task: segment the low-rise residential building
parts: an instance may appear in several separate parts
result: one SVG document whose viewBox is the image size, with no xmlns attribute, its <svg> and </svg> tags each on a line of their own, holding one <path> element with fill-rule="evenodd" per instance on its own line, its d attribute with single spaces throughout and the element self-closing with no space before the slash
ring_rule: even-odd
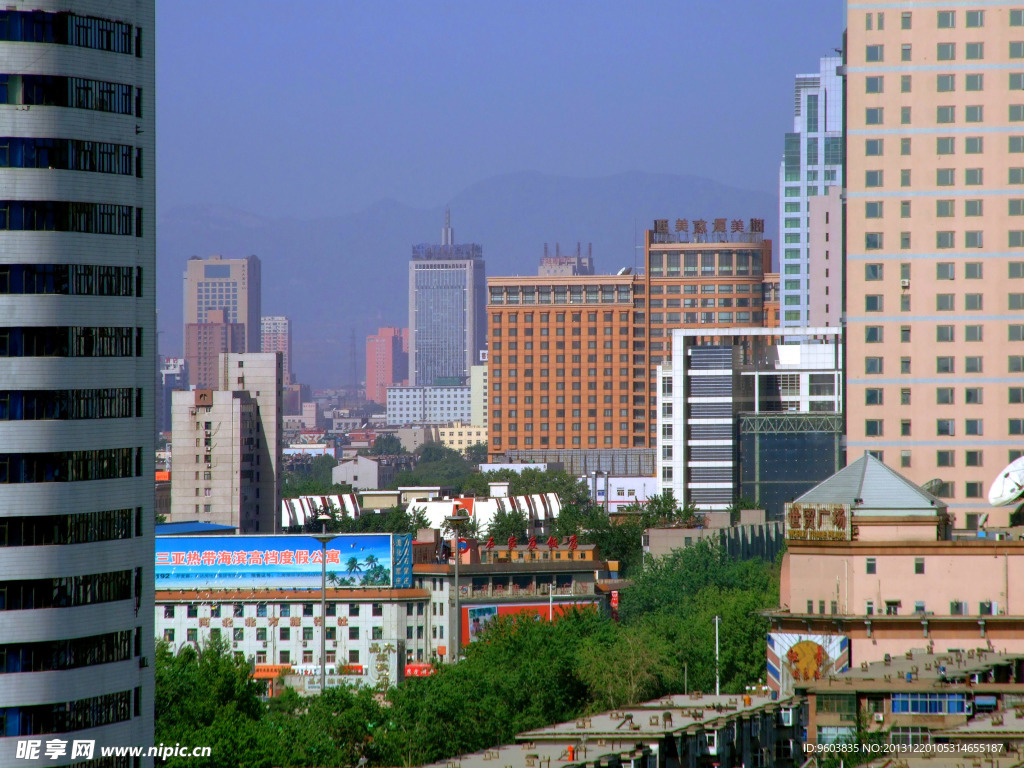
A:
<svg viewBox="0 0 1024 768">
<path fill-rule="evenodd" d="M 467 423 L 456 422 L 449 425 L 438 427 L 438 434 L 440 442 L 447 447 L 463 453 L 471 446 L 480 443 L 486 445 L 487 441 L 487 426 L 474 426 Z"/>
<path fill-rule="evenodd" d="M 361 491 L 382 489 L 392 485 L 401 471 L 414 469 L 416 458 L 410 454 L 368 457 L 359 455 L 341 461 L 332 471 L 332 483 L 337 484 L 348 484 Z"/>
</svg>

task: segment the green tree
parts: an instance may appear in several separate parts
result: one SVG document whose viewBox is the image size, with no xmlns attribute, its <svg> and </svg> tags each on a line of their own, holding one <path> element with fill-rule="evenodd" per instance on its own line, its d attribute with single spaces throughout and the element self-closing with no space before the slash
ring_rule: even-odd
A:
<svg viewBox="0 0 1024 768">
<path fill-rule="evenodd" d="M 399 438 L 396 435 L 389 433 L 378 434 L 368 454 L 375 456 L 388 455 L 395 455 L 407 453 Z"/>
<path fill-rule="evenodd" d="M 518 509 L 506 510 L 498 508 L 487 531 L 487 535 L 494 538 L 497 544 L 505 544 L 513 535 L 519 543 L 525 543 L 528 539 L 527 533 L 529 520 L 526 514 Z"/>
<path fill-rule="evenodd" d="M 482 442 L 478 442 L 471 445 L 466 449 L 465 454 L 468 461 L 474 465 L 478 465 L 487 461 L 488 457 L 488 447 L 486 443 Z"/>
<path fill-rule="evenodd" d="M 673 651 L 665 639 L 649 626 L 622 627 L 616 632 L 589 637 L 583 642 L 579 652 L 579 675 L 588 687 L 590 699 L 589 710 L 593 712 L 619 708 L 646 700 L 660 694 L 664 688 L 664 679 L 670 677 L 672 671 Z"/>
</svg>

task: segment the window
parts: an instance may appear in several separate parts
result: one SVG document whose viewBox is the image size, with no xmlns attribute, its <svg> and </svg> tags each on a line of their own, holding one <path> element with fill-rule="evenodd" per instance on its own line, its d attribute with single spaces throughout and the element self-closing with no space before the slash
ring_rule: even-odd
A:
<svg viewBox="0 0 1024 768">
<path fill-rule="evenodd" d="M 953 186 L 955 183 L 955 173 L 954 169 L 937 169 L 936 174 L 936 186 Z"/>
<path fill-rule="evenodd" d="M 955 311 L 955 294 L 936 294 L 936 311 Z"/>
<path fill-rule="evenodd" d="M 865 203 L 865 218 L 874 219 L 883 217 L 883 203 L 880 201 L 870 201 Z"/>
<path fill-rule="evenodd" d="M 974 43 L 966 43 L 966 59 L 971 60 L 980 60 L 984 58 L 984 43 L 980 42 Z"/>
<path fill-rule="evenodd" d="M 983 298 L 981 293 L 970 293 L 965 295 L 965 310 L 970 311 L 980 311 L 983 307 Z"/>
<path fill-rule="evenodd" d="M 981 185 L 983 182 L 983 169 L 977 168 L 965 169 L 965 185 Z"/>
<path fill-rule="evenodd" d="M 965 342 L 981 342 L 983 339 L 983 330 L 981 325 L 967 325 L 964 329 Z"/>
<path fill-rule="evenodd" d="M 955 43 L 939 43 L 937 46 L 937 59 L 940 61 L 948 61 L 956 59 L 956 47 Z"/>
<path fill-rule="evenodd" d="M 901 47 L 901 61 L 906 62 L 911 61 L 912 57 L 912 49 L 911 44 L 903 44 Z"/>
<path fill-rule="evenodd" d="M 955 330 L 953 325 L 938 325 L 936 328 L 936 342 L 955 342 Z"/>
<path fill-rule="evenodd" d="M 954 404 L 954 389 L 951 387 L 940 387 L 936 389 L 936 400 L 937 404 Z"/>
<path fill-rule="evenodd" d="M 910 374 L 911 370 L 911 359 L 908 357 L 900 357 L 900 374 Z"/>
<path fill-rule="evenodd" d="M 878 437 L 883 435 L 883 421 L 880 419 L 869 419 L 865 421 L 865 436 L 870 437 Z"/>
<path fill-rule="evenodd" d="M 937 27 L 941 29 L 950 29 L 955 27 L 955 11 L 938 11 L 938 18 Z"/>
<path fill-rule="evenodd" d="M 978 123 L 983 122 L 983 105 L 969 105 L 965 107 L 965 122 L 970 123 Z"/>
<path fill-rule="evenodd" d="M 866 574 L 873 575 L 877 573 L 877 567 L 876 558 L 872 557 L 868 557 L 866 560 Z"/>
<path fill-rule="evenodd" d="M 900 467 L 906 468 L 911 466 L 911 452 L 908 450 L 901 450 L 900 463 Z"/>
<path fill-rule="evenodd" d="M 938 419 L 936 425 L 936 434 L 939 436 L 955 436 L 955 424 L 953 419 Z"/>
<path fill-rule="evenodd" d="M 912 85 L 912 79 L 910 75 L 901 75 L 901 93 L 910 93 Z"/>
<path fill-rule="evenodd" d="M 871 62 L 875 63 L 884 61 L 884 45 L 866 45 L 865 58 L 866 62 Z"/>
<path fill-rule="evenodd" d="M 882 326 L 865 326 L 865 343 L 881 343 L 883 340 L 883 330 Z"/>
<path fill-rule="evenodd" d="M 936 140 L 936 153 L 940 155 L 950 155 L 955 153 L 955 137 L 938 137 Z"/>
<path fill-rule="evenodd" d="M 979 199 L 964 200 L 964 215 L 970 217 L 979 217 L 983 215 L 983 201 Z"/>
<path fill-rule="evenodd" d="M 901 187 L 911 187 L 911 171 L 908 169 L 904 169 L 900 171 L 900 183 Z M 903 141 L 909 141 L 909 139 L 905 140 L 901 140 L 901 146 Z M 907 153 L 909 155 L 909 149 Z"/>
<path fill-rule="evenodd" d="M 875 108 L 867 108 L 865 111 L 865 123 L 868 125 L 879 125 L 883 124 L 884 110 L 880 106 Z"/>
<path fill-rule="evenodd" d="M 911 201 L 907 200 L 900 201 L 900 212 L 901 218 L 909 218 L 911 215 Z"/>
<path fill-rule="evenodd" d="M 936 249 L 950 249 L 955 247 L 955 232 L 951 231 L 940 231 L 936 233 Z"/>
<path fill-rule="evenodd" d="M 882 139 L 869 139 L 865 141 L 865 156 L 882 156 L 884 144 Z"/>
<path fill-rule="evenodd" d="M 912 13 L 908 11 L 901 13 L 901 29 L 906 30 L 911 30 Z"/>
<path fill-rule="evenodd" d="M 982 451 L 978 450 L 969 450 L 965 452 L 965 462 L 966 466 L 978 467 L 983 466 L 982 455 Z"/>
<path fill-rule="evenodd" d="M 865 374 L 883 374 L 883 357 L 865 357 Z"/>
<path fill-rule="evenodd" d="M 879 388 L 867 388 L 865 391 L 865 405 L 883 405 L 883 389 Z"/>
<path fill-rule="evenodd" d="M 955 215 L 955 201 L 950 199 L 941 199 L 936 201 L 936 216 L 942 218 L 947 217 L 951 217 Z"/>
<path fill-rule="evenodd" d="M 951 374 L 955 372 L 955 364 L 953 356 L 940 356 L 936 358 L 936 372 L 940 374 Z"/>
<path fill-rule="evenodd" d="M 970 404 L 981 404 L 983 399 L 983 394 L 981 388 L 970 387 L 965 389 L 965 403 Z M 978 371 L 981 370 L 979 361 Z"/>
<path fill-rule="evenodd" d="M 911 123 L 911 107 L 907 106 L 901 108 L 900 113 L 901 117 L 900 120 L 901 124 L 906 125 Z"/>
<path fill-rule="evenodd" d="M 865 92 L 868 94 L 878 94 L 883 93 L 883 77 L 879 76 L 870 76 L 865 79 Z"/>
<path fill-rule="evenodd" d="M 965 78 L 965 90 L 970 91 L 983 91 L 983 74 L 968 74 Z"/>
<path fill-rule="evenodd" d="M 937 123 L 942 124 L 955 123 L 955 106 L 939 106 L 937 109 Z"/>
<path fill-rule="evenodd" d="M 867 232 L 865 235 L 865 250 L 878 250 L 883 248 L 883 234 L 875 232 Z"/>
<path fill-rule="evenodd" d="M 979 28 L 984 26 L 984 10 L 970 10 L 966 12 L 966 26 L 969 28 Z"/>
<path fill-rule="evenodd" d="M 883 311 L 883 295 L 872 295 L 870 294 L 865 296 L 865 312 L 879 312 Z"/>
<path fill-rule="evenodd" d="M 883 173 L 880 169 L 875 171 L 867 171 L 865 174 L 865 186 L 870 188 L 883 186 Z"/>
<path fill-rule="evenodd" d="M 925 563 L 924 558 L 919 557 L 914 559 L 914 575 L 923 575 L 925 572 Z"/>
<path fill-rule="evenodd" d="M 865 281 L 879 281 L 883 279 L 884 269 L 884 265 L 880 263 L 870 263 L 865 265 Z"/>
</svg>

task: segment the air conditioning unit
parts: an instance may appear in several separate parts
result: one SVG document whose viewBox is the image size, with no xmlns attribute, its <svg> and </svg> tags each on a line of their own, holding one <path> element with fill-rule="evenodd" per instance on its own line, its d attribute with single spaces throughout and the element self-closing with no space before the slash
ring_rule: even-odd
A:
<svg viewBox="0 0 1024 768">
<path fill-rule="evenodd" d="M 308 641 L 302 641 L 302 647 L 304 648 L 308 647 Z"/>
<path fill-rule="evenodd" d="M 262 647 L 265 648 L 266 648 L 268 644 L 267 641 L 262 641 Z"/>
<path fill-rule="evenodd" d="M 910 280 L 908 279 L 901 279 L 900 284 L 901 284 L 901 288 L 905 289 L 909 289 L 910 285 Z"/>
<path fill-rule="evenodd" d="M 880 723 L 884 722 L 884 714 L 882 713 L 874 713 L 874 717 L 873 718 L 875 723 Z"/>
</svg>

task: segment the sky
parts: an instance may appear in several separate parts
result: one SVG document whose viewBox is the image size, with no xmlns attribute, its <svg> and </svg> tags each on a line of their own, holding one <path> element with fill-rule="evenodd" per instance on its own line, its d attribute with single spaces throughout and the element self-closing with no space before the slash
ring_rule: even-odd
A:
<svg viewBox="0 0 1024 768">
<path fill-rule="evenodd" d="M 309 219 L 357 212 L 384 198 L 423 208 L 441 205 L 470 184 L 508 172 L 535 171 L 577 178 L 601 177 L 627 171 L 699 175 L 741 188 L 775 191 L 784 133 L 792 129 L 794 75 L 818 70 L 818 60 L 842 45 L 844 0 L 358 0 L 158 0 L 157 7 L 158 212 L 190 204 L 224 206 L 264 216 Z"/>
</svg>

